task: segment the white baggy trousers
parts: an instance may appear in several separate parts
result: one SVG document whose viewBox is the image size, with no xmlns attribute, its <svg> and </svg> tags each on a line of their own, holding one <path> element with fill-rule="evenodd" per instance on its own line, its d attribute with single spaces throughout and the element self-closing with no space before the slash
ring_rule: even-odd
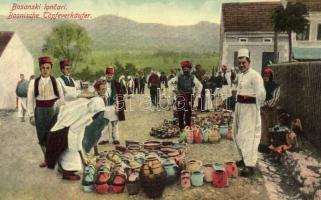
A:
<svg viewBox="0 0 321 200">
<path fill-rule="evenodd" d="M 234 132 L 237 133 L 235 140 L 244 162 L 247 167 L 255 167 L 258 157 L 258 147 L 260 142 L 261 134 L 261 125 L 260 108 L 258 108 L 257 104 L 251 104 L 237 103 L 235 108 L 234 125 Z"/>
</svg>

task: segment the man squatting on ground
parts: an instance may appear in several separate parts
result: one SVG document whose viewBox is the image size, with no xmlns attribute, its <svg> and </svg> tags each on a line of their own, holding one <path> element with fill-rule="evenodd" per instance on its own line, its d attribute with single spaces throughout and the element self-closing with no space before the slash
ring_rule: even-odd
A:
<svg viewBox="0 0 321 200">
<path fill-rule="evenodd" d="M 46 150 L 47 140 L 48 135 L 51 124 L 51 120 L 55 113 L 55 111 L 60 105 L 64 104 L 64 96 L 63 91 L 60 84 L 57 84 L 56 80 L 51 74 L 53 63 L 51 57 L 39 57 L 39 64 L 41 75 L 35 79 L 31 80 L 29 84 L 27 99 L 28 108 L 28 112 L 30 119 L 30 123 L 36 126 L 36 129 L 39 143 L 44 154 L 45 154 Z M 46 167 L 46 163 L 44 162 L 39 165 L 41 167 Z"/>
<path fill-rule="evenodd" d="M 261 75 L 250 67 L 249 49 L 240 49 L 238 52 L 238 58 L 239 68 L 241 72 L 237 78 L 237 101 L 235 111 L 234 130 L 236 134 L 236 144 L 240 153 L 242 157 L 242 160 L 237 162 L 237 165 L 242 168 L 241 173 L 242 176 L 251 176 L 254 172 L 254 168 L 256 164 L 257 160 L 258 146 L 260 142 L 261 134 L 261 120 L 260 109 L 263 105 L 265 100 L 266 94 L 263 81 Z"/>
</svg>

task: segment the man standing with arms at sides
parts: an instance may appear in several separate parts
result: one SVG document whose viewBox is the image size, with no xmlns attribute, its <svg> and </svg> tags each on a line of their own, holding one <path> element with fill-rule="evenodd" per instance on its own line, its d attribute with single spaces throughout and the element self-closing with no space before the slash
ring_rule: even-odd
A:
<svg viewBox="0 0 321 200">
<path fill-rule="evenodd" d="M 158 88 L 160 88 L 161 87 L 160 78 L 155 71 L 151 71 L 151 73 L 148 79 L 148 87 L 150 90 L 150 94 L 152 105 L 156 107 L 159 105 L 159 95 Z"/>
<path fill-rule="evenodd" d="M 35 79 L 31 80 L 29 84 L 27 101 L 28 107 L 28 112 L 30 119 L 30 123 L 36 126 L 36 129 L 39 143 L 45 156 L 48 135 L 52 121 L 55 111 L 60 105 L 64 104 L 64 96 L 63 91 L 60 84 L 57 84 L 56 79 L 51 75 L 52 67 L 53 63 L 51 57 L 39 57 L 39 64 L 41 75 Z M 46 167 L 46 163 L 44 162 L 39 165 L 39 167 Z"/>
<path fill-rule="evenodd" d="M 24 74 L 20 74 L 20 80 L 17 85 L 16 90 L 17 99 L 16 100 L 16 107 L 18 110 L 18 117 L 19 117 L 21 122 L 23 122 L 26 120 L 24 119 L 27 108 L 27 102 L 28 84 L 29 82 L 24 78 Z"/>
<path fill-rule="evenodd" d="M 60 62 L 60 69 L 63 74 L 59 77 L 57 78 L 57 82 L 60 84 L 63 89 L 65 100 L 66 101 L 72 101 L 77 99 L 77 90 L 74 79 L 70 76 L 71 70 L 71 65 L 69 61 L 70 60 L 65 59 L 61 61 Z"/>
<path fill-rule="evenodd" d="M 124 112 L 125 108 L 125 102 L 120 83 L 113 78 L 114 76 L 114 68 L 110 66 L 106 68 L 106 86 L 105 101 L 106 107 L 104 117 L 110 122 L 108 123 L 112 125 L 112 136 L 113 144 L 116 145 L 120 144 L 119 141 L 118 121 L 123 121 L 125 120 L 125 116 Z M 108 126 L 106 126 L 102 133 L 102 135 L 101 139 L 99 143 L 100 145 L 109 143 L 108 136 L 109 136 L 108 131 Z"/>
<path fill-rule="evenodd" d="M 178 75 L 174 78 L 172 78 L 169 82 L 169 84 L 174 85 L 173 88 L 176 88 L 176 103 L 179 125 L 179 127 L 181 131 L 186 127 L 184 126 L 189 126 L 191 125 L 191 121 L 192 107 L 193 107 L 197 106 L 195 102 L 198 102 L 199 99 L 201 94 L 202 89 L 202 85 L 200 81 L 191 73 L 192 63 L 189 61 L 183 61 L 180 63 L 182 68 L 183 73 L 178 73 Z M 194 96 L 193 95 L 193 89 L 195 92 Z M 197 97 L 193 99 L 193 97 L 194 97 Z"/>
<path fill-rule="evenodd" d="M 260 142 L 261 134 L 261 120 L 260 109 L 263 105 L 266 95 L 263 80 L 260 74 L 251 68 L 250 69 L 250 64 L 249 49 L 240 49 L 238 52 L 238 58 L 239 68 L 241 72 L 238 76 L 237 83 L 237 101 L 235 111 L 234 130 L 236 134 L 236 144 L 239 150 L 243 160 L 238 161 L 237 164 L 241 169 L 240 175 L 246 177 L 250 176 L 254 174 L 254 168 L 256 164 L 257 160 L 258 146 Z"/>
</svg>

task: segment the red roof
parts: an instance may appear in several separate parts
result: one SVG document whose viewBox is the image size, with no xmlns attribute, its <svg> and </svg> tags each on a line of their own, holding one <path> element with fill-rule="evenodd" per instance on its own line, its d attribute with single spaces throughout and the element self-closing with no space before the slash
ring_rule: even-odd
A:
<svg viewBox="0 0 321 200">
<path fill-rule="evenodd" d="M 272 16 L 273 10 L 282 3 L 278 2 L 246 2 L 248 3 L 242 2 L 244 3 L 224 3 L 222 6 L 222 14 L 224 26 L 224 32 L 255 32 L 253 31 L 262 32 L 272 32 L 273 30 Z"/>
<path fill-rule="evenodd" d="M 0 31 L 0 56 L 1 56 L 4 50 L 14 34 L 14 32 L 4 32 Z"/>
<path fill-rule="evenodd" d="M 317 11 L 320 12 L 321 10 L 321 1 L 319 0 L 288 0 L 288 2 L 295 3 L 302 3 L 306 5 L 309 11 L 313 12 Z"/>
</svg>

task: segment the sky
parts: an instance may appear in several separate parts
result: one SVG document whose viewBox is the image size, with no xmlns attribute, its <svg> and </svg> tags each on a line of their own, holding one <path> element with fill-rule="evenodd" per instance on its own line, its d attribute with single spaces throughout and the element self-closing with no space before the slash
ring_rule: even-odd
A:
<svg viewBox="0 0 321 200">
<path fill-rule="evenodd" d="M 93 17 L 95 17 L 106 14 L 112 14 L 131 19 L 138 22 L 147 23 L 158 23 L 170 25 L 190 25 L 198 23 L 200 21 L 206 21 L 220 23 L 221 8 L 221 4 L 226 2 L 267 1 L 279 1 L 277 0 L 0 0 L 0 15 L 8 15 L 13 3 L 22 4 L 36 4 L 34 3 L 43 4 L 54 4 L 67 5 L 68 12 L 84 12 L 91 13 Z M 18 11 L 22 13 L 26 11 Z"/>
</svg>

